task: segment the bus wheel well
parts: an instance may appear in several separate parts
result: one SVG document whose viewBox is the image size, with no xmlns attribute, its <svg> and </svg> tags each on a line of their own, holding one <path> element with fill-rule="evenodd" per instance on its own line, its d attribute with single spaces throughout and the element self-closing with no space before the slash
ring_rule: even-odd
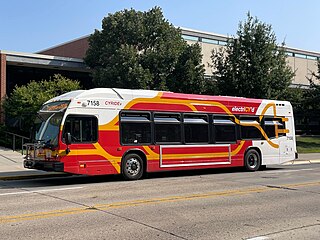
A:
<svg viewBox="0 0 320 240">
<path fill-rule="evenodd" d="M 262 159 L 262 153 L 260 149 L 261 148 L 255 147 L 251 147 L 247 148 L 244 154 L 245 156 L 247 152 L 252 149 L 256 150 L 259 154 L 261 159 Z"/>
</svg>

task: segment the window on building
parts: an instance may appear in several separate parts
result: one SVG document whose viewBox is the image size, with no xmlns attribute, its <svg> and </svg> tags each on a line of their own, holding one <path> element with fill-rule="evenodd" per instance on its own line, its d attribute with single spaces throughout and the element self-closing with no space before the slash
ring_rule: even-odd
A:
<svg viewBox="0 0 320 240">
<path fill-rule="evenodd" d="M 317 57 L 315 56 L 307 55 L 307 59 L 316 61 L 317 59 Z"/>
<path fill-rule="evenodd" d="M 195 41 L 199 41 L 199 38 L 195 36 L 187 35 L 182 35 L 182 37 L 184 40 Z"/>
<path fill-rule="evenodd" d="M 209 127 L 208 120 L 208 116 L 206 115 L 192 114 L 185 114 L 184 117 L 184 126 L 185 142 L 188 143 L 207 143 L 209 142 L 209 138 L 208 125 Z"/>
<path fill-rule="evenodd" d="M 214 136 L 215 142 L 227 143 L 236 141 L 236 125 L 233 117 L 227 116 L 214 116 L 213 120 L 214 128 Z"/>
<path fill-rule="evenodd" d="M 227 42 L 225 41 L 219 40 L 218 43 L 219 45 L 226 46 L 227 44 Z"/>
<path fill-rule="evenodd" d="M 68 115 L 70 116 L 67 116 L 64 128 L 63 135 L 64 137 L 67 132 L 71 134 L 71 139 L 72 143 L 88 143 L 97 142 L 98 140 L 98 119 L 94 116 Z"/>
<path fill-rule="evenodd" d="M 202 42 L 211 44 L 215 44 L 218 45 L 218 40 L 215 40 L 206 38 L 202 38 Z"/>
<path fill-rule="evenodd" d="M 303 54 L 295 53 L 294 56 L 298 58 L 305 58 L 306 60 L 307 56 L 308 55 Z"/>
<path fill-rule="evenodd" d="M 121 134 L 121 143 L 124 144 L 150 144 L 151 142 L 151 122 L 150 113 L 146 112 L 122 112 L 120 116 L 121 128 L 120 130 Z"/>
<path fill-rule="evenodd" d="M 181 143 L 181 118 L 180 114 L 172 113 L 155 113 L 154 115 L 155 131 L 155 139 L 157 143 Z"/>
</svg>

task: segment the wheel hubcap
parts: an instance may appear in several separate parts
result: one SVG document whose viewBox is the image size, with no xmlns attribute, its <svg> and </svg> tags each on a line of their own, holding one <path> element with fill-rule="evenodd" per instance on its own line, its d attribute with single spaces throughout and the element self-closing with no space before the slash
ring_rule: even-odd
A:
<svg viewBox="0 0 320 240">
<path fill-rule="evenodd" d="M 250 167 L 251 168 L 255 168 L 257 166 L 258 162 L 258 157 L 256 155 L 252 154 L 249 156 L 248 162 Z"/>
<path fill-rule="evenodd" d="M 126 169 L 128 174 L 132 176 L 134 176 L 138 174 L 140 172 L 141 166 L 140 162 L 136 159 L 135 158 L 131 158 L 127 160 L 126 165 Z"/>
</svg>

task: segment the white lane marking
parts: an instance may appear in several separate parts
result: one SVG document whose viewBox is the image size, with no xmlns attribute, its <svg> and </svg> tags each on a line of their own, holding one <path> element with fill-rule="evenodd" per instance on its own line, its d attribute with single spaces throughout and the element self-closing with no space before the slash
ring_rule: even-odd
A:
<svg viewBox="0 0 320 240">
<path fill-rule="evenodd" d="M 246 240 L 264 240 L 269 239 L 269 237 L 263 236 L 258 236 L 260 237 L 249 238 Z"/>
<path fill-rule="evenodd" d="M 69 190 L 80 189 L 84 187 L 70 187 L 68 188 L 63 188 L 53 189 L 49 189 L 33 191 L 26 191 L 28 190 L 21 192 L 15 192 L 5 193 L 1 193 L 0 196 L 13 195 L 29 194 L 36 193 L 51 192 L 58 191 L 62 191 Z"/>
<path fill-rule="evenodd" d="M 305 171 L 309 171 L 316 170 L 311 168 L 309 169 L 302 169 L 288 170 L 280 170 L 268 171 L 263 172 L 265 173 L 285 173 L 292 172 Z"/>
</svg>

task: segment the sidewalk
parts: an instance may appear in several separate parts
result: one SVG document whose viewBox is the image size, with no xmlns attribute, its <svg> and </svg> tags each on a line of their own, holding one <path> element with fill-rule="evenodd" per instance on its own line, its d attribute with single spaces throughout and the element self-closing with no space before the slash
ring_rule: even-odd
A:
<svg viewBox="0 0 320 240">
<path fill-rule="evenodd" d="M 23 168 L 23 157 L 20 153 L 12 151 L 13 150 L 0 147 L 0 180 L 16 180 L 21 179 L 40 178 L 56 176 L 64 176 L 64 173 L 54 172 L 48 172 L 37 170 Z M 316 163 L 320 163 L 320 153 L 311 153 L 309 154 L 299 154 L 299 159 L 288 162 L 283 165 L 307 164 Z"/>
<path fill-rule="evenodd" d="M 307 153 L 303 154 L 299 154 L 298 158 L 297 160 L 293 160 L 282 165 L 302 164 L 307 164 L 316 163 L 320 163 L 320 153 Z"/>
<path fill-rule="evenodd" d="M 7 149 L 2 147 L 0 147 L 0 180 L 13 180 L 22 179 L 37 178 L 46 177 L 57 176 L 62 175 L 62 173 L 41 171 L 39 170 L 27 169 L 23 167 L 23 155 L 17 152 L 12 151 L 11 149 Z"/>
</svg>

